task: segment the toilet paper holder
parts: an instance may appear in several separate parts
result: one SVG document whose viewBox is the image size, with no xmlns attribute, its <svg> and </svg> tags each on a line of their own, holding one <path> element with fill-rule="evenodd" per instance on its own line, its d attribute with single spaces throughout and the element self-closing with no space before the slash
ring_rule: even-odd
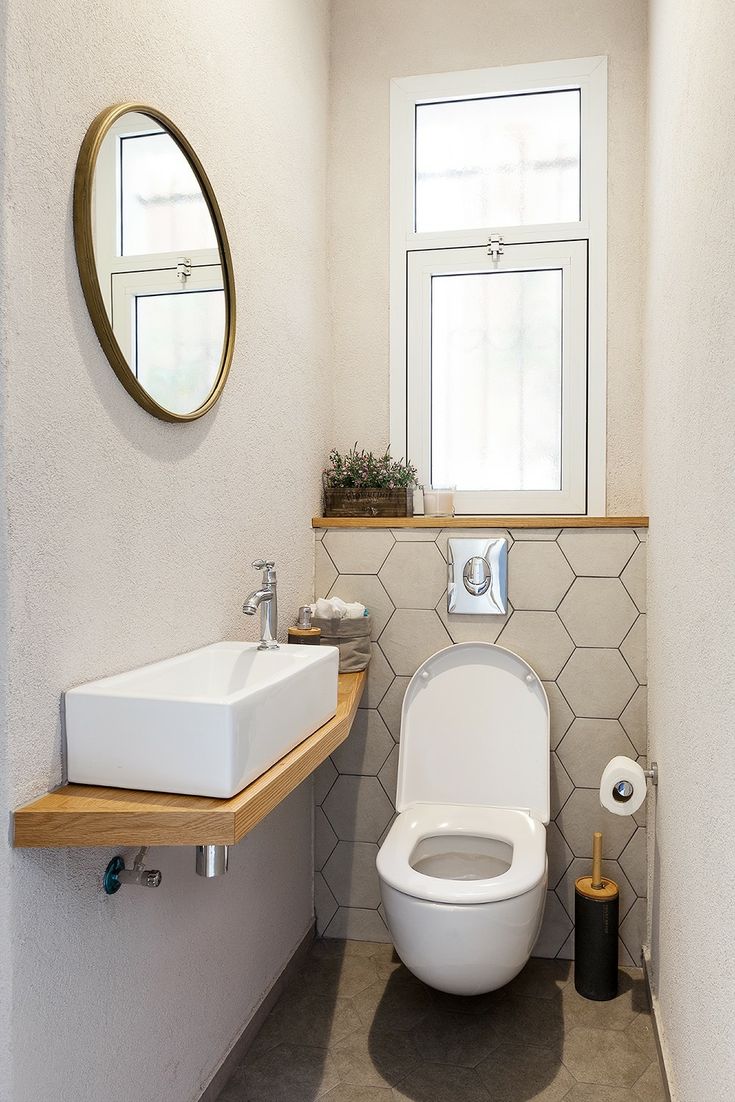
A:
<svg viewBox="0 0 735 1102">
<path fill-rule="evenodd" d="M 651 764 L 650 768 L 643 770 L 644 774 L 651 782 L 654 786 L 658 786 L 659 774 L 658 763 L 654 761 Z"/>
<path fill-rule="evenodd" d="M 633 784 L 628 779 L 622 779 L 614 785 L 613 795 L 615 799 L 620 801 L 625 802 L 632 797 L 634 790 Z M 646 779 L 651 781 L 654 786 L 658 785 L 658 766 L 656 762 L 652 762 L 650 768 L 642 769 L 642 773 Z"/>
</svg>

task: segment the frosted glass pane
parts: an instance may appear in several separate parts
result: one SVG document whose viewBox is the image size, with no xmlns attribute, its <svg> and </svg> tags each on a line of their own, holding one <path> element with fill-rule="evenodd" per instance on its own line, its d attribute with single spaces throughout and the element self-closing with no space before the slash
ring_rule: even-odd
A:
<svg viewBox="0 0 735 1102">
<path fill-rule="evenodd" d="M 416 228 L 419 232 L 579 221 L 580 215 L 580 94 L 578 90 L 562 91 L 418 105 L 416 112 Z"/>
<path fill-rule="evenodd" d="M 199 249 L 217 248 L 217 241 L 210 213 L 198 182 L 187 159 L 171 136 L 166 132 L 122 138 L 121 143 L 121 214 L 122 220 L 121 255 L 135 255 L 165 252 L 180 252 L 184 254 Z"/>
<path fill-rule="evenodd" d="M 190 413 L 199 408 L 210 394 L 218 376 L 225 330 L 225 303 L 222 289 L 164 294 L 144 295 L 135 297 L 136 371 L 139 382 L 157 402 L 172 412 Z"/>
<path fill-rule="evenodd" d="M 454 485 L 461 490 L 557 490 L 561 488 L 562 310 L 562 271 L 550 270 L 433 276 L 432 285 L 432 388 L 431 403 L 432 485 Z"/>
</svg>

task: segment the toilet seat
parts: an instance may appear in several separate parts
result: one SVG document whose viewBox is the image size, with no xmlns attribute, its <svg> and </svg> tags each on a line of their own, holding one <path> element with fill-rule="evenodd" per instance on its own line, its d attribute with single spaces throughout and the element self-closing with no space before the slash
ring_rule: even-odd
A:
<svg viewBox="0 0 735 1102">
<path fill-rule="evenodd" d="M 415 804 L 402 812 L 394 822 L 378 853 L 377 867 L 380 878 L 399 892 L 418 899 L 449 904 L 480 904 L 517 897 L 535 888 L 546 876 L 546 841 L 544 825 L 524 811 L 505 808 L 442 804 Z M 455 836 L 473 836 L 501 841 L 512 846 L 511 864 L 506 872 L 488 879 L 468 880 L 445 878 L 425 874 L 412 867 L 410 860 L 418 844 L 425 838 L 437 837 L 448 838 Z"/>
</svg>

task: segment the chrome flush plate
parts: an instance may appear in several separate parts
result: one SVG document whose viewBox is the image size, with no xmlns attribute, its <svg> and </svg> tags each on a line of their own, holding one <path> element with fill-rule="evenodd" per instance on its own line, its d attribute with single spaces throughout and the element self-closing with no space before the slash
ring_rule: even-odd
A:
<svg viewBox="0 0 735 1102">
<path fill-rule="evenodd" d="M 449 613 L 499 615 L 507 612 L 507 540 L 503 538 L 449 538 L 448 543 L 448 580 L 447 605 Z"/>
</svg>

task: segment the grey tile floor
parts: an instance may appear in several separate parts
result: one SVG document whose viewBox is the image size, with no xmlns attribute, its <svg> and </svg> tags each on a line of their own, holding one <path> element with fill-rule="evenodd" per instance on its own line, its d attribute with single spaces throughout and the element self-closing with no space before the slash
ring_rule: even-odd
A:
<svg viewBox="0 0 735 1102">
<path fill-rule="evenodd" d="M 390 945 L 321 939 L 314 944 L 305 967 L 275 1005 L 247 1055 L 220 1096 L 219 1102 L 472 1102 L 664 1102 L 641 969 L 621 969 L 618 999 L 604 1003 L 589 1002 L 575 993 L 572 962 L 555 959 L 533 959 L 511 985 L 489 995 L 465 998 L 440 994 L 414 978 L 394 955 Z"/>
</svg>

